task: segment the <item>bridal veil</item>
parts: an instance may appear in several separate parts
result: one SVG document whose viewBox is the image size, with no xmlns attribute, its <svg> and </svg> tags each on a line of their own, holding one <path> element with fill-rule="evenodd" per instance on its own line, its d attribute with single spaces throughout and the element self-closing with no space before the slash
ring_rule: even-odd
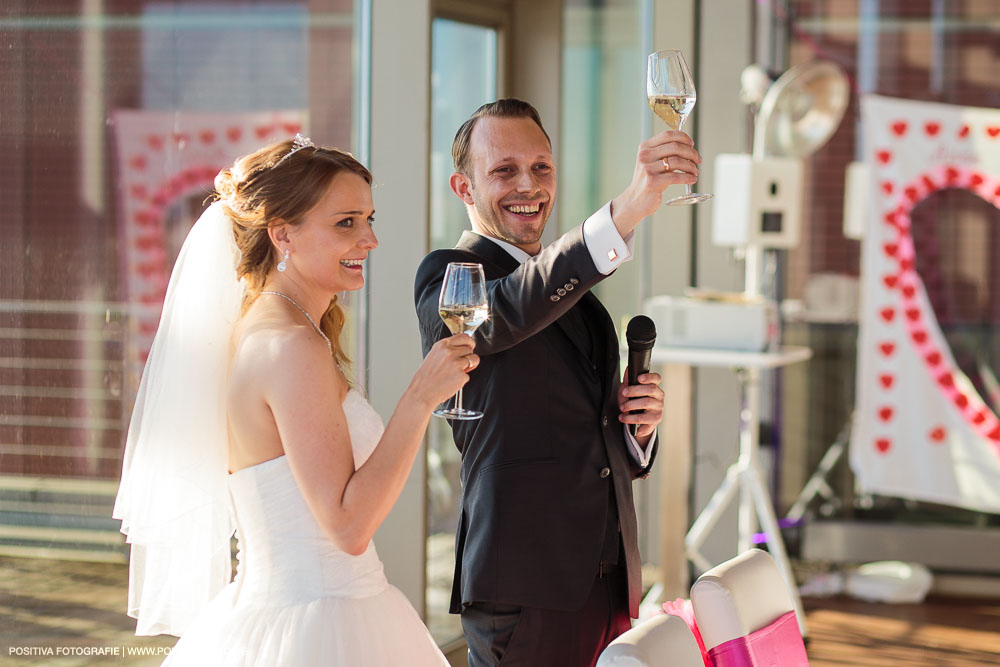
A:
<svg viewBox="0 0 1000 667">
<path fill-rule="evenodd" d="M 227 423 L 225 397 L 232 331 L 240 315 L 242 288 L 235 271 L 238 254 L 230 220 L 216 201 L 199 218 L 184 242 L 170 278 L 159 326 L 142 376 L 127 437 L 121 481 L 113 514 L 131 546 L 128 614 L 137 619 L 136 635 L 181 634 L 199 611 L 231 580 L 230 539 L 234 531 L 227 486 Z"/>
</svg>

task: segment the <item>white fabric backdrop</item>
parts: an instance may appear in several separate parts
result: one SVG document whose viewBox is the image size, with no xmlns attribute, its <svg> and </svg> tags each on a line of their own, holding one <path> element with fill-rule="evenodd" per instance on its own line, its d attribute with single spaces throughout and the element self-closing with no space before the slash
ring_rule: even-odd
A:
<svg viewBox="0 0 1000 667">
<path fill-rule="evenodd" d="M 910 211 L 927 196 L 944 188 L 964 188 L 1000 208 L 1000 110 L 962 107 L 868 95 L 861 102 L 865 162 L 870 166 L 869 216 L 862 245 L 861 306 L 858 347 L 857 393 L 850 461 L 860 487 L 867 492 L 934 502 L 994 513 L 1000 512 L 1000 420 L 956 365 L 915 268 Z"/>
</svg>

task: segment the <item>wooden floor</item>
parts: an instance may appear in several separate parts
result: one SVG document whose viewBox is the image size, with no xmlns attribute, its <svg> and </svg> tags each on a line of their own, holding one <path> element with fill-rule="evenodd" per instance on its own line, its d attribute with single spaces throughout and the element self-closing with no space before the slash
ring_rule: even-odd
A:
<svg viewBox="0 0 1000 667">
<path fill-rule="evenodd" d="M 809 629 L 809 641 L 807 649 L 811 667 L 853 666 L 864 667 L 869 666 L 942 667 L 982 665 L 1000 665 L 1000 600 L 978 600 L 931 597 L 920 604 L 876 604 L 841 597 L 824 599 L 803 598 Z"/>
<path fill-rule="evenodd" d="M 125 565 L 0 557 L 0 667 L 29 665 L 43 667 L 86 667 L 112 664 L 127 667 L 143 667 L 161 662 L 164 656 L 139 658 L 140 652 L 172 646 L 173 637 L 134 637 L 135 622 L 124 615 L 128 576 Z M 907 667 L 1000 665 L 1000 600 L 980 601 L 931 597 L 920 605 L 873 604 L 845 598 L 803 598 L 810 632 L 808 651 L 811 667 L 853 666 L 862 667 Z M 127 656 L 109 663 L 106 658 L 90 657 L 60 658 L 42 657 L 28 658 L 11 655 L 15 647 L 57 647 L 61 646 L 86 647 L 118 646 Z M 456 649 L 453 665 L 466 665 L 464 646 Z"/>
</svg>

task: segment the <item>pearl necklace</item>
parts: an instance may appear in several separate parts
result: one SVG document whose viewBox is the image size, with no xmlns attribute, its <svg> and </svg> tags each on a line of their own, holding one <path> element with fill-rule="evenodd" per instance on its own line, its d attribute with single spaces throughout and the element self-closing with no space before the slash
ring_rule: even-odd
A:
<svg viewBox="0 0 1000 667">
<path fill-rule="evenodd" d="M 266 294 L 279 296 L 287 301 L 297 308 L 303 314 L 314 329 L 326 342 L 332 356 L 333 355 L 332 342 L 316 323 L 307 311 L 293 299 L 286 294 L 276 291 L 263 291 L 259 294 L 264 295 Z"/>
</svg>

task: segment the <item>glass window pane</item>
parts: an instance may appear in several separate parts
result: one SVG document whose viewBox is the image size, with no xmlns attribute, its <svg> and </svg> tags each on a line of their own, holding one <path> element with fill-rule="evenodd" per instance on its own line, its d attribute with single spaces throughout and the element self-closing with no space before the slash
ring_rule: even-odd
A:
<svg viewBox="0 0 1000 667">
<path fill-rule="evenodd" d="M 454 170 L 451 154 L 451 145 L 458 128 L 479 106 L 497 98 L 498 35 L 496 29 L 435 17 L 432 30 L 431 112 L 430 244 L 432 249 L 453 246 L 469 224 L 464 204 L 450 191 L 449 179 Z M 459 617 L 448 613 L 454 564 L 454 542 L 461 490 L 459 473 L 461 461 L 447 422 L 432 418 L 428 433 L 428 540 L 427 621 L 432 633 L 441 644 L 462 636 Z"/>
<path fill-rule="evenodd" d="M 4 59 L 0 74 L 0 149 L 8 158 L 0 169 L 0 195 L 5 203 L 1 224 L 5 238 L 0 254 L 0 565 L 26 586 L 42 571 L 56 580 L 39 593 L 46 603 L 14 610 L 14 634 L 23 645 L 60 646 L 81 632 L 76 625 L 64 635 L 34 613 L 58 617 L 58 588 L 94 611 L 73 616 L 110 619 L 99 641 L 126 647 L 144 643 L 172 645 L 172 637 L 133 638 L 134 622 L 124 615 L 127 584 L 126 547 L 111 513 L 134 394 L 157 322 L 169 272 L 182 240 L 207 203 L 215 174 L 238 156 L 301 130 L 319 143 L 352 149 L 356 78 L 355 0 L 174 2 L 87 0 L 82 2 L 8 3 L 0 22 Z M 79 566 L 39 567 L 33 559 L 46 556 L 78 561 Z M 87 589 L 86 602 L 78 581 L 108 581 Z"/>
<path fill-rule="evenodd" d="M 438 18 L 432 24 L 431 119 L 431 191 L 430 195 L 431 249 L 453 246 L 463 230 L 468 229 L 468 220 L 463 203 L 449 190 L 449 177 L 454 170 L 451 154 L 451 145 L 458 128 L 479 106 L 497 98 L 497 31 L 493 28 Z"/>
<path fill-rule="evenodd" d="M 641 52 L 642 32 L 639 0 L 567 0 L 564 5 L 561 130 L 562 140 L 558 158 L 559 190 L 558 201 L 559 231 L 564 232 L 580 224 L 626 186 L 633 171 L 637 147 L 643 139 L 643 114 L 649 113 L 645 95 L 645 54 Z M 613 280 L 603 282 L 595 290 L 618 323 L 622 317 L 638 312 L 639 262 L 633 261 L 622 266 Z"/>
<path fill-rule="evenodd" d="M 831 58 L 846 71 L 854 87 L 848 112 L 830 141 L 807 159 L 804 207 L 809 212 L 799 246 L 789 251 L 778 280 L 784 296 L 803 300 L 816 317 L 787 324 L 785 342 L 810 345 L 815 353 L 808 370 L 788 371 L 796 389 L 783 392 L 782 439 L 782 506 L 794 502 L 811 472 L 850 421 L 855 408 L 855 376 L 858 341 L 856 293 L 862 252 L 858 241 L 843 234 L 844 176 L 848 163 L 861 159 L 860 93 L 872 93 L 900 98 L 993 108 L 1000 105 L 1000 65 L 996 52 L 998 11 L 995 2 L 905 2 L 901 0 L 826 0 L 818 2 L 792 2 L 787 13 L 777 13 L 771 18 L 780 31 L 778 41 L 787 41 L 786 65 L 800 65 L 818 58 Z M 922 201 L 911 213 L 916 266 L 937 319 L 960 368 L 987 403 L 997 408 L 991 388 L 1000 369 L 1000 347 L 995 331 L 1000 318 L 1000 277 L 996 269 L 998 210 L 961 189 L 946 189 Z M 950 507 L 883 497 L 855 498 L 852 470 L 842 463 L 827 476 L 837 496 L 813 504 L 824 516 L 975 524 L 981 526 L 997 518 Z M 822 320 L 830 312 L 842 321 Z"/>
</svg>

